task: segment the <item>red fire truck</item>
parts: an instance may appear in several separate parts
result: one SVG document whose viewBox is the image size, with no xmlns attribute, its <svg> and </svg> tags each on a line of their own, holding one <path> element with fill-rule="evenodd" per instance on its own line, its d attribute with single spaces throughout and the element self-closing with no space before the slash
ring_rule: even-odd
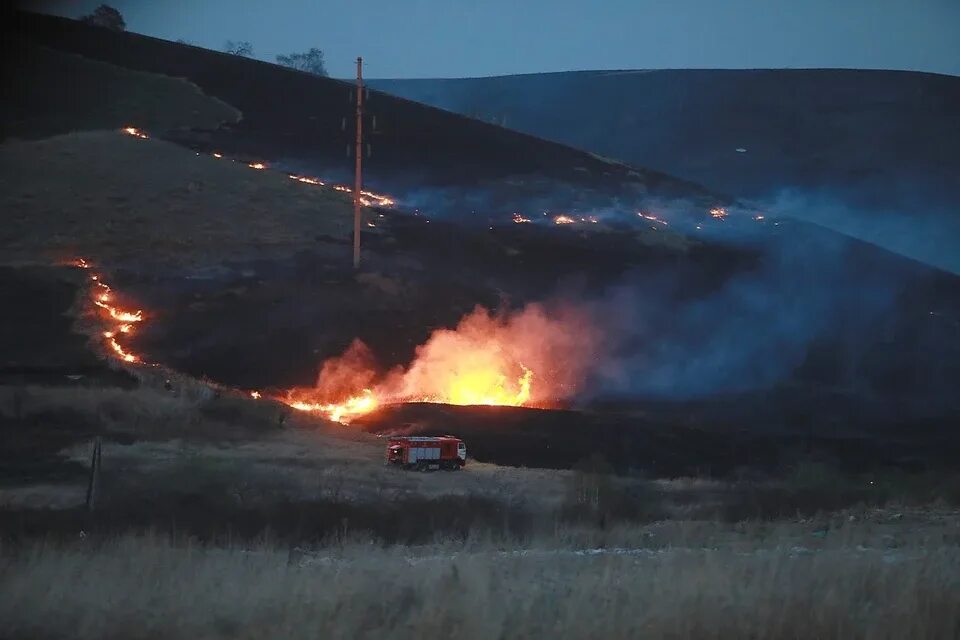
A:
<svg viewBox="0 0 960 640">
<path fill-rule="evenodd" d="M 464 442 L 457 437 L 448 436 L 431 437 L 393 436 L 389 437 L 386 452 L 386 464 L 398 465 L 403 468 L 421 470 L 435 469 L 458 470 L 464 466 L 466 461 L 466 447 Z"/>
</svg>

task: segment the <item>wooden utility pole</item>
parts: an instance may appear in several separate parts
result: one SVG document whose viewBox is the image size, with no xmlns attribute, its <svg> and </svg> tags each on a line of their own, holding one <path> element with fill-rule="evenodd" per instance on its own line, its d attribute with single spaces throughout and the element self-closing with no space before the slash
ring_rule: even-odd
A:
<svg viewBox="0 0 960 640">
<path fill-rule="evenodd" d="M 363 98 L 362 57 L 357 57 L 356 116 L 356 137 L 355 160 L 354 208 L 353 265 L 355 269 L 359 267 L 360 259 L 361 200 L 362 178 L 362 132 Z"/>
<path fill-rule="evenodd" d="M 88 512 L 94 512 L 99 491 L 99 483 L 102 453 L 101 436 L 95 436 L 91 457 L 91 462 L 86 499 L 86 508 Z"/>
</svg>

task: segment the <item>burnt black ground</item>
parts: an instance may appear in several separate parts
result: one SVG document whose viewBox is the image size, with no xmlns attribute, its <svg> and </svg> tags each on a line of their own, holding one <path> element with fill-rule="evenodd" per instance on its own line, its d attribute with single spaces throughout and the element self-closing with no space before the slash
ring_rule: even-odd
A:
<svg viewBox="0 0 960 640">
<path fill-rule="evenodd" d="M 632 233 L 609 229 L 592 229 L 582 233 L 566 227 L 534 227 L 509 223 L 481 232 L 466 232 L 458 225 L 387 211 L 377 223 L 383 233 L 369 237 L 361 276 L 349 267 L 349 246 L 333 244 L 323 252 L 303 252 L 286 261 L 229 263 L 228 275 L 206 280 L 186 280 L 175 275 L 152 277 L 134 272 L 115 274 L 119 288 L 136 290 L 138 301 L 156 313 L 134 340 L 137 349 L 180 370 L 243 388 L 273 389 L 313 385 L 320 360 L 342 352 L 357 337 L 369 345 L 386 368 L 410 363 L 416 346 L 423 343 L 434 329 L 453 326 L 478 305 L 497 310 L 517 309 L 527 303 L 571 296 L 594 298 L 629 271 L 669 272 L 689 297 L 718 288 L 725 279 L 756 264 L 756 252 L 698 243 L 681 252 L 666 246 L 641 249 Z M 368 273 L 386 281 L 386 290 L 364 279 Z"/>
<path fill-rule="evenodd" d="M 89 349 L 87 337 L 74 332 L 75 318 L 72 314 L 72 308 L 83 283 L 83 277 L 79 270 L 70 268 L 22 268 L 0 267 L 0 298 L 3 302 L 3 312 L 0 316 L 0 384 L 74 384 L 69 376 L 89 382 L 109 384 L 121 383 L 130 378 L 111 369 Z"/>
<path fill-rule="evenodd" d="M 74 411 L 55 409 L 27 414 L 21 411 L 21 406 L 29 403 L 29 396 L 45 386 L 103 386 L 129 388 L 137 384 L 131 376 L 110 367 L 90 349 L 87 337 L 74 332 L 71 311 L 84 275 L 71 268 L 4 268 L 0 270 L 0 300 L 4 301 L 0 320 L 0 387 L 14 390 L 7 397 L 9 404 L 0 410 L 0 480 L 4 485 L 75 480 L 86 474 L 83 465 L 63 460 L 59 450 L 101 433 L 98 423 Z"/>
<path fill-rule="evenodd" d="M 617 470 L 652 477 L 713 477 L 731 479 L 744 474 L 777 474 L 805 460 L 817 460 L 846 473 L 856 474 L 897 470 L 911 473 L 952 468 L 960 450 L 960 439 L 933 421 L 915 423 L 910 433 L 880 428 L 858 431 L 848 423 L 829 426 L 799 418 L 793 425 L 771 424 L 757 429 L 757 420 L 737 420 L 746 401 L 756 406 L 775 402 L 771 396 L 788 397 L 794 404 L 837 401 L 798 394 L 796 390 L 781 389 L 752 398 L 733 397 L 672 404 L 636 403 L 627 411 L 548 410 L 508 407 L 470 407 L 424 404 L 392 405 L 358 420 L 357 426 L 374 433 L 413 435 L 442 435 L 452 432 L 467 442 L 470 456 L 480 461 L 517 466 L 569 468 L 598 453 Z"/>
</svg>

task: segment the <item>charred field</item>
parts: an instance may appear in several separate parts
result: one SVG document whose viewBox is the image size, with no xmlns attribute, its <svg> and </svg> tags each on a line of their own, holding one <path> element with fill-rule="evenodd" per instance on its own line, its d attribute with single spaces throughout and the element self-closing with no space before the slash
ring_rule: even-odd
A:
<svg viewBox="0 0 960 640">
<path fill-rule="evenodd" d="M 365 207 L 362 269 L 350 268 L 351 201 L 342 191 L 289 179 L 291 175 L 345 183 L 350 163 L 340 122 L 349 109 L 350 85 L 216 52 L 43 16 L 20 14 L 5 23 L 5 76 L 22 80 L 23 66 L 36 78 L 70 63 L 75 101 L 39 81 L 6 107 L 1 160 L 5 184 L 2 287 L 16 312 L 3 316 L 3 419 L 9 504 L 20 510 L 13 531 L 64 530 L 78 517 L 22 508 L 27 495 L 43 495 L 76 511 L 87 443 L 104 435 L 109 453 L 143 475 L 129 494 L 117 493 L 106 530 L 122 531 L 124 519 L 143 528 L 178 520 L 191 532 L 216 537 L 232 522 L 249 535 L 272 519 L 294 538 L 333 534 L 344 518 L 393 542 L 426 540 L 430 529 L 416 529 L 402 541 L 375 523 L 397 515 L 344 504 L 369 503 L 393 491 L 410 501 L 480 494 L 493 529 L 526 534 L 517 521 L 530 505 L 509 505 L 531 483 L 551 495 L 546 508 L 562 522 L 579 521 L 563 505 L 574 477 L 615 474 L 631 485 L 608 508 L 616 515 L 624 497 L 664 493 L 655 482 L 687 477 L 730 485 L 697 516 L 778 517 L 858 504 L 930 498 L 932 485 L 955 474 L 960 438 L 949 426 L 960 420 L 960 278 L 813 224 L 778 217 L 692 183 L 372 91 L 369 105 L 379 115 L 366 184 L 398 203 Z M 517 353 L 495 386 L 509 402 L 451 402 L 435 388 L 410 390 L 411 383 L 434 384 L 442 341 L 455 337 L 465 318 L 493 331 L 509 348 L 491 350 L 489 341 L 470 343 L 470 354 Z M 479 470 L 431 495 L 428 481 L 381 474 L 381 434 L 457 434 L 467 440 Z M 91 273 L 107 281 L 118 309 L 143 310 L 143 319 L 121 344 L 137 360 L 119 363 L 100 334 L 115 331 L 90 304 Z M 367 385 L 384 393 L 381 406 L 344 426 L 290 405 L 291 389 L 318 403 L 340 401 Z M 325 364 L 340 363 L 358 339 L 372 356 L 347 389 L 322 389 Z M 150 483 L 176 475 L 167 466 L 155 477 L 150 458 L 203 460 L 186 471 L 211 480 L 207 486 L 160 488 Z M 263 489 L 241 489 L 243 455 L 226 464 L 216 451 L 256 447 Z M 665 491 L 674 514 L 715 491 L 698 489 L 682 496 Z M 103 95 L 120 88 L 129 111 L 99 109 Z M 303 489 L 302 468 L 321 475 L 323 500 Z M 796 493 L 792 480 L 811 465 L 826 472 Z M 268 460 L 278 449 L 285 481 L 273 487 Z M 663 516 L 664 510 L 626 508 L 630 522 Z M 874 494 L 863 485 L 890 476 L 898 489 Z M 843 501 L 831 501 L 827 484 L 849 482 Z M 146 494 L 160 506 L 151 516 L 133 507 Z M 360 485 L 355 495 L 323 493 L 350 481 Z M 772 484 L 771 493 L 745 491 L 749 480 Z M 460 520 L 436 526 L 461 533 L 473 525 Z"/>
</svg>

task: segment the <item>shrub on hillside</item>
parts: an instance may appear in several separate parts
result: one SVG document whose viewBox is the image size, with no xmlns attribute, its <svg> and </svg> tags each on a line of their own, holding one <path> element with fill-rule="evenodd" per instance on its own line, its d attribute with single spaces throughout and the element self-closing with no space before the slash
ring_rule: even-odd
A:
<svg viewBox="0 0 960 640">
<path fill-rule="evenodd" d="M 126 25 L 121 13 L 116 9 L 108 5 L 104 4 L 96 8 L 92 14 L 81 17 L 80 20 L 85 23 L 117 31 L 125 31 Z"/>
<path fill-rule="evenodd" d="M 223 50 L 225 53 L 245 57 L 253 57 L 253 51 L 252 44 L 248 41 L 236 41 L 228 40 L 225 44 Z"/>
<path fill-rule="evenodd" d="M 293 53 L 286 55 L 277 55 L 276 60 L 278 64 L 316 75 L 323 76 L 329 76 L 325 67 L 324 52 L 318 48 L 315 47 L 304 53 Z"/>
</svg>

